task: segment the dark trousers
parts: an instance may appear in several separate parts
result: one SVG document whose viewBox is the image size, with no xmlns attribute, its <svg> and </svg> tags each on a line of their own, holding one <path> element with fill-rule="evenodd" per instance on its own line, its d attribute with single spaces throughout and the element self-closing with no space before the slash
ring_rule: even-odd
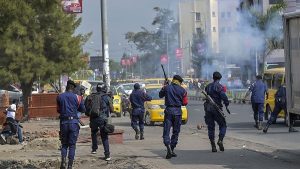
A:
<svg viewBox="0 0 300 169">
<path fill-rule="evenodd" d="M 254 120 L 257 121 L 261 121 L 261 122 L 263 121 L 264 111 L 264 103 L 252 103 L 252 107 L 254 114 Z"/>
<path fill-rule="evenodd" d="M 109 147 L 108 132 L 107 134 L 104 130 L 104 127 L 106 122 L 105 120 L 99 117 L 98 117 L 90 120 L 91 133 L 92 141 L 92 150 L 95 151 L 98 149 L 98 145 L 97 136 L 98 131 L 100 130 L 100 134 L 104 150 L 104 154 L 106 155 L 110 155 Z"/>
<path fill-rule="evenodd" d="M 275 122 L 277 118 L 279 113 L 280 113 L 283 109 L 286 115 L 287 112 L 286 105 L 283 105 L 278 102 L 275 102 L 275 106 L 273 112 L 272 111 L 271 116 L 267 123 L 270 125 L 274 122 Z"/>
<path fill-rule="evenodd" d="M 175 148 L 178 142 L 178 139 L 180 131 L 181 123 L 182 119 L 182 115 L 176 115 L 169 113 L 165 113 L 164 117 L 164 121 L 163 126 L 164 126 L 163 131 L 163 141 L 166 147 L 167 146 L 169 145 L 173 148 Z M 170 131 L 172 126 L 172 130 L 173 128 L 171 139 L 170 136 Z"/>
<path fill-rule="evenodd" d="M 219 138 L 222 139 L 225 137 L 227 127 L 225 119 L 218 111 L 206 111 L 205 114 L 205 122 L 208 128 L 208 136 L 210 140 L 215 140 L 215 123 L 216 121 L 219 126 Z"/>
<path fill-rule="evenodd" d="M 139 125 L 140 132 L 144 132 L 144 113 L 140 113 L 138 114 L 133 114 L 131 120 L 131 125 L 133 129 L 137 129 Z"/>
<path fill-rule="evenodd" d="M 69 160 L 73 161 L 75 156 L 75 152 L 77 139 L 79 134 L 80 127 L 79 127 L 78 123 L 62 123 L 60 124 L 61 138 L 61 142 L 62 146 L 61 151 L 61 156 L 65 158 L 67 158 L 66 157 L 68 153 L 68 156 Z M 68 151 L 69 149 L 69 153 Z"/>
</svg>

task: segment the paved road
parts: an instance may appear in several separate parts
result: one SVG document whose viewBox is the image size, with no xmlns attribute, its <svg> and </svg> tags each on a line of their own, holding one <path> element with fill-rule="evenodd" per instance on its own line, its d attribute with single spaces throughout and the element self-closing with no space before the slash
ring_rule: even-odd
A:
<svg viewBox="0 0 300 169">
<path fill-rule="evenodd" d="M 256 142 L 256 143 L 267 144 L 274 148 L 288 150 L 300 150 L 300 132 L 296 133 L 289 133 L 287 128 L 283 123 L 283 119 L 278 119 L 278 124 L 273 124 L 269 129 L 268 133 L 264 134 L 262 131 L 258 131 L 257 129 L 253 127 L 254 123 L 253 117 L 253 113 L 250 104 L 231 104 L 230 109 L 232 114 L 227 116 L 228 130 L 227 135 L 236 138 Z M 189 121 L 187 125 L 195 128 L 198 123 L 201 123 L 205 125 L 204 118 L 203 102 L 199 101 L 191 101 L 188 107 L 189 113 Z"/>
</svg>

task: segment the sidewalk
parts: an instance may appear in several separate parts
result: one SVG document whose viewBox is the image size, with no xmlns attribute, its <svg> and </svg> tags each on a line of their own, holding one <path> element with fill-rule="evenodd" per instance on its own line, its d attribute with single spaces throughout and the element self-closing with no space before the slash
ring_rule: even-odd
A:
<svg viewBox="0 0 300 169">
<path fill-rule="evenodd" d="M 103 156 L 103 149 L 100 144 L 97 154 L 91 154 L 91 142 L 79 143 L 76 150 L 76 161 L 75 168 L 86 169 L 100 168 L 115 169 L 180 169 L 184 168 L 189 169 L 226 169 L 224 168 L 239 169 L 243 168 L 250 169 L 259 168 L 270 169 L 283 168 L 296 169 L 300 165 L 298 161 L 291 160 L 287 161 L 268 153 L 273 152 L 273 149 L 262 145 L 243 141 L 231 138 L 225 138 L 225 152 L 212 153 L 205 129 L 199 131 L 191 129 L 187 126 L 182 126 L 182 130 L 180 134 L 178 147 L 175 149 L 178 156 L 169 160 L 165 160 L 166 151 L 162 141 L 162 132 L 163 128 L 161 126 L 145 127 L 145 140 L 135 140 L 133 131 L 130 126 L 129 117 L 124 117 L 120 118 L 113 118 L 113 124 L 115 124 L 117 129 L 124 129 L 124 144 L 110 144 L 112 161 L 108 162 L 102 160 Z M 57 136 L 56 138 L 46 138 L 38 143 L 35 147 L 30 143 L 25 147 L 5 145 L 4 147 L 0 146 L 0 168 L 4 168 L 8 166 L 12 166 L 12 164 L 29 168 L 59 168 L 60 153 L 57 149 L 59 144 Z M 44 121 L 37 123 L 40 130 L 51 130 L 57 128 L 58 123 L 54 121 Z M 89 138 L 90 134 L 89 128 L 80 129 L 80 139 Z M 24 124 L 25 128 L 35 123 L 33 122 L 28 124 Z M 255 149 L 261 150 L 257 153 Z"/>
</svg>

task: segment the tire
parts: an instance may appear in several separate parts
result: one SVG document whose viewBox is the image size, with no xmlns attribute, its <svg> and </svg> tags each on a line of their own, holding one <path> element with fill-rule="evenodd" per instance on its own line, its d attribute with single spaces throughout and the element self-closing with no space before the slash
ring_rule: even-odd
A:
<svg viewBox="0 0 300 169">
<path fill-rule="evenodd" d="M 117 118 L 118 117 L 121 117 L 122 112 L 118 113 L 116 113 Z"/>
<path fill-rule="evenodd" d="M 182 120 L 182 123 L 180 124 L 185 125 L 187 124 L 187 120 Z"/>
<path fill-rule="evenodd" d="M 272 111 L 269 105 L 266 105 L 265 118 L 266 121 L 269 120 L 270 116 L 271 118 L 271 113 Z"/>
<path fill-rule="evenodd" d="M 145 118 L 144 122 L 146 126 L 154 126 L 154 122 L 152 122 L 150 116 L 149 112 L 146 112 Z"/>
</svg>

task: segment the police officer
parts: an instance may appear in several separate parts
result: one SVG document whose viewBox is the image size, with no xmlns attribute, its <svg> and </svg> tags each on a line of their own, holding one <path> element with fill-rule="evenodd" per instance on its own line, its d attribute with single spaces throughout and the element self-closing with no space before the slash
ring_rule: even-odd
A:
<svg viewBox="0 0 300 169">
<path fill-rule="evenodd" d="M 92 154 L 96 154 L 96 152 L 98 148 L 97 137 L 97 133 L 100 128 L 100 134 L 104 150 L 105 159 L 106 161 L 110 161 L 111 159 L 110 155 L 109 146 L 108 134 L 104 129 L 105 124 L 108 123 L 108 119 L 110 112 L 114 111 L 113 110 L 113 107 L 112 102 L 110 97 L 107 93 L 107 86 L 103 83 L 98 83 L 96 87 L 96 95 L 101 95 L 102 103 L 101 109 L 102 113 L 98 116 L 90 116 L 90 123 L 92 142 Z"/>
<path fill-rule="evenodd" d="M 132 107 L 131 120 L 131 125 L 135 132 L 136 133 L 135 137 L 138 141 L 139 137 L 141 141 L 142 140 L 144 139 L 144 111 L 145 113 L 144 102 L 147 101 L 151 101 L 152 99 L 151 97 L 147 95 L 144 91 L 140 89 L 140 87 L 139 83 L 135 83 L 134 85 L 134 89 L 130 95 L 129 99 Z M 139 130 L 138 128 L 139 125 Z M 140 133 L 140 137 L 139 135 Z"/>
<path fill-rule="evenodd" d="M 287 111 L 286 94 L 286 87 L 284 84 L 280 86 L 279 87 L 276 93 L 275 94 L 275 106 L 270 118 L 267 123 L 264 129 L 263 130 L 264 133 L 267 133 L 269 127 L 272 123 L 276 121 L 278 115 L 283 109 L 285 113 L 285 115 L 287 115 Z M 297 130 L 293 128 L 294 120 L 292 116 L 291 119 L 291 123 L 289 128 L 289 132 L 297 132 Z"/>
<path fill-rule="evenodd" d="M 265 94 L 267 99 L 268 99 L 268 90 L 266 84 L 262 81 L 262 77 L 261 75 L 257 75 L 256 77 L 256 81 L 251 85 L 243 100 L 243 102 L 245 102 L 245 98 L 252 92 L 251 97 L 252 108 L 254 112 L 255 127 L 259 130 L 263 129 L 262 128 L 262 124 L 264 113 L 264 108 Z"/>
<path fill-rule="evenodd" d="M 76 86 L 76 85 L 73 81 L 69 80 L 67 83 L 66 90 L 64 93 L 60 94 L 57 98 L 57 105 L 60 121 L 61 143 L 62 144 L 61 151 L 61 155 L 62 159 L 61 164 L 61 169 L 65 169 L 66 167 L 66 157 L 68 153 L 68 169 L 71 169 L 73 164 L 75 153 L 76 143 L 78 136 L 80 127 L 78 123 L 79 123 L 77 113 L 77 111 L 81 112 L 85 112 L 85 108 L 83 102 L 79 100 L 76 94 L 74 94 L 74 90 Z"/>
<path fill-rule="evenodd" d="M 161 90 L 159 93 L 159 97 L 161 98 L 165 97 L 165 105 L 166 107 L 164 113 L 164 120 L 163 127 L 164 125 L 163 134 L 163 141 L 165 145 L 167 148 L 167 152 L 166 159 L 169 159 L 177 156 L 174 152 L 174 150 L 177 144 L 181 125 L 182 119 L 182 111 L 181 106 L 184 106 L 188 104 L 187 96 L 187 92 L 186 91 L 181 85 L 183 81 L 183 80 L 179 75 L 175 75 L 172 80 L 172 81 L 170 85 L 165 84 L 165 85 Z M 170 138 L 170 130 L 172 126 L 173 130 L 173 131 L 171 139 Z"/>
<path fill-rule="evenodd" d="M 219 147 L 220 151 L 224 151 L 223 140 L 225 136 L 227 127 L 225 119 L 222 114 L 218 111 L 214 105 L 207 100 L 204 104 L 205 114 L 205 122 L 208 128 L 208 137 L 209 137 L 212 149 L 212 152 L 217 152 L 215 141 L 215 123 L 216 121 L 219 126 L 219 138 L 217 143 Z M 214 72 L 213 75 L 213 79 L 214 81 L 206 86 L 205 89 L 206 93 L 211 97 L 218 107 L 222 110 L 223 104 L 222 106 L 222 101 L 227 108 L 229 104 L 228 98 L 225 93 L 223 86 L 220 83 L 222 76 L 219 72 Z"/>
</svg>

